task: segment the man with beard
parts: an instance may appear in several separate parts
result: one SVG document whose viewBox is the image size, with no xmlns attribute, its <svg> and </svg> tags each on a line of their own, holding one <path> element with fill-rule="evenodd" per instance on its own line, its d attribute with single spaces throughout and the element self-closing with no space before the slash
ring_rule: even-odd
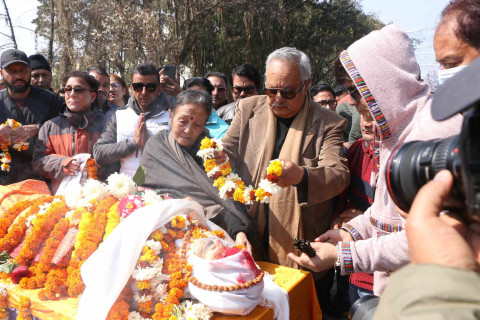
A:
<svg viewBox="0 0 480 320">
<path fill-rule="evenodd" d="M 51 67 L 47 60 L 43 55 L 39 54 L 35 54 L 28 57 L 30 62 L 31 72 L 31 84 L 42 89 L 55 92 L 55 90 L 51 86 L 53 78 L 52 75 Z"/>
<path fill-rule="evenodd" d="M 34 173 L 31 165 L 33 150 L 40 126 L 46 121 L 58 115 L 63 103 L 54 93 L 40 89 L 31 85 L 31 70 L 29 60 L 24 52 L 14 49 L 8 49 L 1 54 L 0 62 L 1 66 L 1 72 L 6 85 L 7 89 L 0 91 L 0 123 L 4 123 L 8 119 L 13 119 L 22 124 L 23 126 L 17 130 L 13 131 L 7 126 L 0 128 L 0 144 L 4 144 L 25 142 L 29 142 L 29 149 L 21 152 L 9 148 L 12 160 L 10 164 L 10 171 L 0 171 L 0 184 L 5 185 L 31 178 L 38 178 Z"/>
</svg>

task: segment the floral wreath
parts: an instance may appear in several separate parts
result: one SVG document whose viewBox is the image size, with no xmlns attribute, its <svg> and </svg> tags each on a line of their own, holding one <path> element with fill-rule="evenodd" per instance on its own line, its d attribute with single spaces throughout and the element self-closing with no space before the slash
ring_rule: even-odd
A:
<svg viewBox="0 0 480 320">
<path fill-rule="evenodd" d="M 11 156 L 8 149 L 11 145 L 15 150 L 20 151 L 28 150 L 29 146 L 29 142 L 21 142 L 14 145 L 12 139 L 10 142 L 0 145 L 0 149 L 3 151 L 0 154 L 0 159 L 1 165 L 0 167 L 2 171 L 10 171 Z M 15 131 L 22 127 L 22 124 L 13 119 L 7 119 L 6 123 L 1 124 L 0 127 L 1 128 L 8 126 L 10 127 L 12 131 Z"/>
<path fill-rule="evenodd" d="M 233 198 L 233 200 L 246 204 L 251 204 L 255 201 L 263 203 L 268 203 L 271 196 L 283 189 L 277 183 L 282 173 L 284 162 L 278 159 L 270 161 L 267 171 L 266 178 L 261 180 L 256 190 L 251 186 L 246 187 L 245 184 L 239 176 L 233 172 L 228 159 L 222 164 L 217 164 L 213 154 L 224 150 L 221 140 L 205 137 L 201 142 L 200 150 L 198 151 L 197 156 L 201 157 L 204 163 L 205 170 L 208 176 L 214 180 L 213 186 L 219 188 L 219 194 L 222 199 Z"/>
</svg>

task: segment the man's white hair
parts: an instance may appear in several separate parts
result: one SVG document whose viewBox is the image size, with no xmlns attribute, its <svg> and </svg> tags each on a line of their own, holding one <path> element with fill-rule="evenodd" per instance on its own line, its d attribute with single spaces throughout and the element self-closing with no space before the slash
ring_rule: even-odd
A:
<svg viewBox="0 0 480 320">
<path fill-rule="evenodd" d="M 298 64 L 300 71 L 301 80 L 304 81 L 311 78 L 311 67 L 309 59 L 305 53 L 292 47 L 284 47 L 279 49 L 278 49 L 271 53 L 269 55 L 266 62 L 266 74 L 268 71 L 268 67 L 271 61 L 278 60 Z"/>
</svg>

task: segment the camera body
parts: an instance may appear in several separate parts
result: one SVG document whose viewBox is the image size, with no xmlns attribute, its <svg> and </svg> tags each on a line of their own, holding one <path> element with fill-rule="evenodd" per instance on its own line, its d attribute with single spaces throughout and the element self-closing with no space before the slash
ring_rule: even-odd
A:
<svg viewBox="0 0 480 320">
<path fill-rule="evenodd" d="M 435 176 L 435 174 L 444 169 L 450 170 L 454 177 L 454 184 L 450 197 L 446 199 L 444 208 L 463 216 L 467 223 L 480 222 L 480 102 L 476 102 L 464 115 L 464 119 L 460 135 L 440 140 L 415 141 L 404 144 L 392 152 L 386 168 L 387 187 L 391 197 L 397 206 L 404 211 L 408 212 L 415 196 L 420 188 Z"/>
</svg>

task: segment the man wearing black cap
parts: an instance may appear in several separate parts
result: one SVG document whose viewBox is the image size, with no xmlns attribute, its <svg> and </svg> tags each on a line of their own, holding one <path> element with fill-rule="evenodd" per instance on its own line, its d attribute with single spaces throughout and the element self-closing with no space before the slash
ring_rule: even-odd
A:
<svg viewBox="0 0 480 320">
<path fill-rule="evenodd" d="M 31 83 L 32 85 L 48 91 L 54 91 L 51 86 L 52 80 L 52 73 L 50 65 L 47 60 L 43 55 L 39 54 L 35 54 L 28 57 L 30 62 L 31 72 Z"/>
<path fill-rule="evenodd" d="M 0 144 L 25 142 L 29 142 L 29 149 L 25 151 L 19 152 L 10 148 L 10 152 L 12 160 L 10 167 L 10 171 L 0 171 L 0 184 L 5 185 L 31 178 L 37 178 L 33 171 L 31 163 L 35 141 L 40 127 L 44 122 L 56 116 L 63 105 L 62 101 L 53 93 L 31 86 L 31 73 L 30 62 L 25 53 L 19 50 L 13 49 L 8 49 L 2 53 L 0 58 L 1 72 L 6 85 L 7 89 L 0 91 L 0 123 L 4 123 L 8 119 L 13 119 L 22 124 L 21 128 L 13 131 L 7 126 L 0 129 Z"/>
</svg>

